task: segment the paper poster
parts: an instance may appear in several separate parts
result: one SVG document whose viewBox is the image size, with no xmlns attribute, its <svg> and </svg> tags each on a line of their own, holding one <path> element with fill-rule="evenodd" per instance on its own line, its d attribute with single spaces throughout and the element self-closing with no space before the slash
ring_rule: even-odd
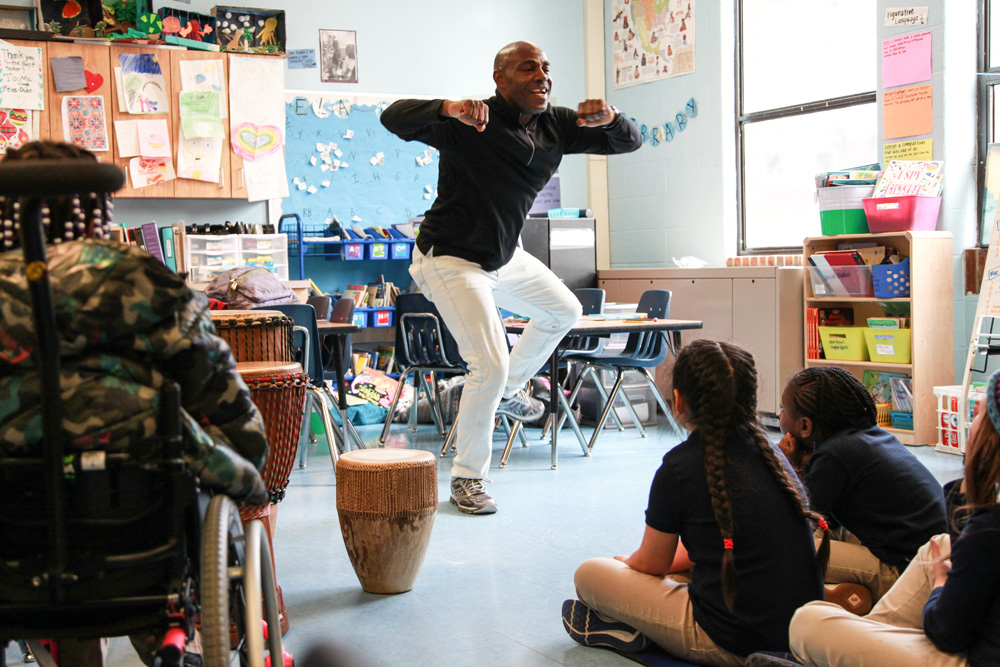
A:
<svg viewBox="0 0 1000 667">
<path fill-rule="evenodd" d="M 932 160 L 933 156 L 933 139 L 923 139 L 884 144 L 883 149 L 883 159 L 882 164 L 887 164 L 893 160 Z"/>
<path fill-rule="evenodd" d="M 18 109 L 0 109 L 0 155 L 5 154 L 8 149 L 16 149 L 38 137 L 38 114 L 32 110 Z"/>
<path fill-rule="evenodd" d="M 206 137 L 185 138 L 183 128 L 178 128 L 177 174 L 178 178 L 218 183 L 220 178 L 220 170 L 222 150 L 225 143 L 224 138 Z"/>
<path fill-rule="evenodd" d="M 289 50 L 286 52 L 287 56 L 286 62 L 289 69 L 313 69 L 317 67 L 316 57 L 316 53 L 315 49 L 302 49 L 300 50 Z"/>
<path fill-rule="evenodd" d="M 217 92 L 220 96 L 220 118 L 228 118 L 228 106 L 226 99 L 224 69 L 222 61 L 218 59 L 208 59 L 204 60 L 180 60 L 181 90 L 189 92 Z"/>
<path fill-rule="evenodd" d="M 95 152 L 108 151 L 109 147 L 107 132 L 106 116 L 103 96 L 98 95 L 68 96 L 62 98 L 61 105 L 64 141 Z"/>
<path fill-rule="evenodd" d="M 230 105 L 231 141 L 233 150 L 247 160 L 254 160 L 275 154 L 284 143 L 285 107 L 282 97 L 274 93 L 284 89 L 284 67 L 281 60 L 230 56 Z"/>
<path fill-rule="evenodd" d="M 140 156 L 147 158 L 171 158 L 171 151 L 169 140 L 169 131 L 166 119 L 144 119 L 136 121 L 136 130 Z"/>
<path fill-rule="evenodd" d="M 882 88 L 889 88 L 931 80 L 932 71 L 932 32 L 928 31 L 895 37 L 882 41 Z"/>
<path fill-rule="evenodd" d="M 928 20 L 928 6 L 917 6 L 915 7 L 890 7 L 886 8 L 884 27 L 911 26 L 926 25 Z"/>
<path fill-rule="evenodd" d="M 82 58 L 77 56 L 69 57 L 55 57 L 50 59 L 53 82 L 56 92 L 70 92 L 86 88 L 87 82 Z"/>
<path fill-rule="evenodd" d="M 116 85 L 115 84 L 118 106 L 118 111 L 123 114 L 128 112 L 125 95 L 124 87 L 122 81 L 121 68 L 118 67 L 113 68 Z"/>
<path fill-rule="evenodd" d="M 225 132 L 221 122 L 220 111 L 220 96 L 218 92 L 196 92 L 182 91 L 179 95 L 179 109 L 183 130 L 186 137 L 208 137 L 225 138 Z"/>
<path fill-rule="evenodd" d="M 278 151 L 267 156 L 253 161 L 244 161 L 245 177 L 248 196 L 248 201 L 256 201 L 285 198 L 289 195 L 284 156 L 282 152 Z"/>
<path fill-rule="evenodd" d="M 117 148 L 118 156 L 124 158 L 138 156 L 140 152 L 137 127 L 137 121 L 133 120 L 125 120 L 123 121 L 114 121 L 115 143 Z"/>
<path fill-rule="evenodd" d="M 619 88 L 694 72 L 695 68 L 695 0 L 686 0 L 681 3 L 656 2 L 648 0 L 612 0 L 611 5 L 610 43 L 612 47 L 614 86 Z"/>
<path fill-rule="evenodd" d="M 899 89 L 883 92 L 883 124 L 884 140 L 928 134 L 933 132 L 932 84 Z"/>
<path fill-rule="evenodd" d="M 163 74 L 158 59 L 154 54 L 120 54 L 122 84 L 127 111 L 132 114 L 153 114 L 169 112 L 168 95 Z"/>
<path fill-rule="evenodd" d="M 132 181 L 132 187 L 136 189 L 164 182 L 175 178 L 175 173 L 169 158 L 155 158 L 133 157 L 129 163 L 129 171 Z"/>
<path fill-rule="evenodd" d="M 0 40 L 0 108 L 8 108 L 38 110 L 44 110 L 44 80 L 42 52 L 41 47 L 20 47 Z"/>
</svg>

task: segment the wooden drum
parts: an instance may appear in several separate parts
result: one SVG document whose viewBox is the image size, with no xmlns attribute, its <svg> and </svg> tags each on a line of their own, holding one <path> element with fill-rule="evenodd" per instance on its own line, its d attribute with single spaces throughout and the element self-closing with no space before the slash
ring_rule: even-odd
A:
<svg viewBox="0 0 1000 667">
<path fill-rule="evenodd" d="M 363 449 L 341 454 L 336 466 L 337 482 L 337 508 L 342 532 L 349 557 L 363 589 L 371 593 L 386 594 L 401 593 L 412 589 L 428 547 L 438 500 L 436 461 L 434 455 L 427 451 L 403 449 Z"/>
<path fill-rule="evenodd" d="M 285 362 L 294 361 L 292 332 L 293 328 L 292 320 L 279 311 L 257 310 L 219 310 L 209 312 L 218 335 L 228 343 L 237 362 Z"/>
<path fill-rule="evenodd" d="M 290 477 L 297 451 L 304 408 L 305 395 L 308 378 L 297 362 L 237 362 L 236 368 L 250 389 L 252 399 L 262 413 L 269 447 L 269 455 L 261 474 L 270 495 L 271 503 L 278 503 L 283 499 Z M 241 516 L 245 521 L 267 515 L 268 507 L 240 506 Z"/>
</svg>

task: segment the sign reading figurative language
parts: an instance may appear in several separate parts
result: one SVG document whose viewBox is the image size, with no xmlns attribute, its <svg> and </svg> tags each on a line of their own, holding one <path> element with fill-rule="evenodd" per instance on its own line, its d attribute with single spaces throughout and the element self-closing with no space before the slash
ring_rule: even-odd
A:
<svg viewBox="0 0 1000 667">
<path fill-rule="evenodd" d="M 891 7 L 886 9 L 884 27 L 908 26 L 917 26 L 926 25 L 928 20 L 928 6 L 921 6 L 917 7 Z"/>
</svg>

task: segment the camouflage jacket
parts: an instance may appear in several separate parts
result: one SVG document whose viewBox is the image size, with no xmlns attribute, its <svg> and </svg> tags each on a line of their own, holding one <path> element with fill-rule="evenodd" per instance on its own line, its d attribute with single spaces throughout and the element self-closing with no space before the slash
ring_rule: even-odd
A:
<svg viewBox="0 0 1000 667">
<path fill-rule="evenodd" d="M 123 451 L 155 433 L 161 386 L 172 380 L 181 386 L 185 456 L 191 469 L 205 484 L 237 499 L 261 505 L 267 497 L 259 472 L 268 451 L 262 418 L 237 370 L 228 344 L 215 335 L 205 297 L 187 288 L 182 278 L 139 249 L 107 241 L 81 241 L 48 246 L 49 270 L 60 345 L 63 428 L 69 439 L 68 450 Z M 0 453 L 8 455 L 35 453 L 42 437 L 39 372 L 31 353 L 34 343 L 32 312 L 21 250 L 0 254 Z"/>
</svg>

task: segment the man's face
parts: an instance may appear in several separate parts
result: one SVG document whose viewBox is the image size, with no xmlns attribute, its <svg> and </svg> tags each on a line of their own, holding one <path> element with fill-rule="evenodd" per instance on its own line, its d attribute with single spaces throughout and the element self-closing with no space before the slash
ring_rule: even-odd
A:
<svg viewBox="0 0 1000 667">
<path fill-rule="evenodd" d="M 514 108 L 524 114 L 540 114 L 547 108 L 552 85 L 550 74 L 550 65 L 543 51 L 534 46 L 524 46 L 513 52 L 508 58 L 502 69 L 493 74 L 499 91 L 505 100 Z"/>
</svg>

